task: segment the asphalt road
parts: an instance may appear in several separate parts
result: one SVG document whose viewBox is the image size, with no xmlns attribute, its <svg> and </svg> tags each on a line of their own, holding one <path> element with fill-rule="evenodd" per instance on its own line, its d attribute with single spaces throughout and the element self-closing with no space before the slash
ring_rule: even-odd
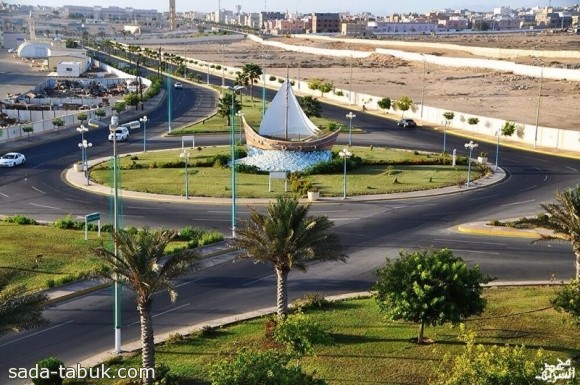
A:
<svg viewBox="0 0 580 385">
<path fill-rule="evenodd" d="M 577 184 L 580 161 L 502 148 L 500 163 L 509 176 L 503 182 L 488 188 L 445 196 L 378 202 L 347 202 L 313 205 L 313 213 L 328 215 L 336 224 L 335 228 L 351 259 L 346 263 L 312 265 L 307 274 L 291 273 L 289 289 L 291 299 L 307 292 L 317 291 L 329 295 L 368 289 L 374 280 L 373 271 L 387 256 L 394 257 L 403 249 L 422 247 L 447 247 L 471 263 L 481 265 L 483 271 L 502 280 L 549 280 L 553 274 L 562 279 L 573 276 L 573 254 L 567 244 L 530 245 L 527 239 L 478 237 L 456 233 L 453 228 L 463 222 L 517 217 L 539 211 L 539 203 L 553 199 L 554 190 Z M 156 333 L 274 304 L 275 278 L 270 267 L 246 262 L 223 264 L 195 273 L 179 282 L 179 299 L 176 305 L 168 304 L 166 296 L 160 292 L 154 304 Z M 113 346 L 110 292 L 106 290 L 55 306 L 45 313 L 52 323 L 51 328 L 0 338 L 0 382 L 13 384 L 4 377 L 9 367 L 30 367 L 38 360 L 54 354 L 71 364 Z M 76 136 L 26 149 L 29 162 L 24 168 L 0 169 L 0 213 L 24 215 L 51 220 L 70 213 L 74 216 L 94 211 L 110 212 L 110 198 L 92 195 L 70 188 L 61 178 L 62 170 L 79 157 Z M 230 210 L 228 206 L 135 201 L 123 199 L 124 224 L 180 227 L 188 225 L 214 228 L 229 233 Z M 387 146 L 441 151 L 442 134 L 427 128 L 403 129 L 373 115 L 357 112 L 356 125 L 369 133 L 354 136 L 354 145 Z M 180 147 L 179 139 L 164 139 L 159 135 L 167 130 L 167 106 L 161 106 L 159 110 L 148 114 L 151 120 L 148 124 L 148 148 Z M 137 315 L 128 292 L 124 304 L 124 341 L 138 339 Z M 110 147 L 104 132 L 90 132 L 88 138 L 94 144 L 89 153 L 90 158 L 110 154 Z M 178 94 L 174 99 L 174 116 L 182 116 L 199 97 L 190 87 L 183 90 L 184 103 L 180 103 Z M 121 143 L 119 152 L 138 151 L 142 144 L 139 130 L 128 143 Z M 349 110 L 325 105 L 325 114 L 347 122 L 344 116 Z M 448 147 L 464 151 L 465 138 L 447 136 Z M 196 145 L 207 145 L 216 140 L 225 144 L 226 139 L 196 136 Z M 480 143 L 480 150 L 495 155 L 495 145 Z M 239 207 L 240 217 L 247 216 L 248 208 Z"/>
</svg>

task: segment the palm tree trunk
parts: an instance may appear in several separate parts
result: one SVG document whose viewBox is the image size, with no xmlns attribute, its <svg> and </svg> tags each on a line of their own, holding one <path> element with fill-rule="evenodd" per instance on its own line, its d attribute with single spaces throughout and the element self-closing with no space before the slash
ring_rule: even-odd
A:
<svg viewBox="0 0 580 385">
<path fill-rule="evenodd" d="M 576 261 L 575 265 L 576 269 L 576 279 L 579 280 L 580 280 L 580 247 L 576 247 L 575 250 Z"/>
<path fill-rule="evenodd" d="M 288 312 L 287 282 L 288 271 L 276 268 L 277 282 L 277 314 L 279 318 L 285 318 Z"/>
<path fill-rule="evenodd" d="M 421 322 L 419 328 L 418 338 L 417 343 L 422 343 L 424 338 L 424 322 Z"/>
<path fill-rule="evenodd" d="M 151 311 L 152 303 L 151 299 L 147 299 L 138 305 L 138 309 L 140 317 L 142 352 L 142 368 L 147 369 L 153 369 L 155 366 L 154 333 L 153 329 Z M 153 378 L 144 377 L 143 380 L 143 385 L 151 385 L 153 382 Z M 145 372 L 149 374 L 149 371 Z"/>
</svg>

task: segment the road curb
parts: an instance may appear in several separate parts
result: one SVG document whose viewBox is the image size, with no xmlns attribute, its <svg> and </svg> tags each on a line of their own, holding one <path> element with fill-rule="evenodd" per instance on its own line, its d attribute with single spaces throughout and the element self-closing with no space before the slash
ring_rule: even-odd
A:
<svg viewBox="0 0 580 385">
<path fill-rule="evenodd" d="M 483 225 L 483 228 L 481 225 L 472 223 L 458 225 L 456 229 L 459 233 L 471 234 L 492 236 L 513 237 L 536 239 L 541 238 L 541 235 L 535 230 L 517 229 L 513 229 L 496 226 Z"/>
</svg>

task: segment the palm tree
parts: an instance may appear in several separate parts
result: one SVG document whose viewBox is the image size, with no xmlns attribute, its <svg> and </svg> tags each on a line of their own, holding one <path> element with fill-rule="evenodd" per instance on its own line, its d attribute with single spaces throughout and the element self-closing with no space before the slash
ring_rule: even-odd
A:
<svg viewBox="0 0 580 385">
<path fill-rule="evenodd" d="M 259 65 L 252 63 L 243 65 L 241 78 L 244 78 L 246 82 L 250 84 L 250 90 L 251 100 L 253 103 L 253 85 L 255 80 L 257 79 L 263 74 L 262 69 Z"/>
<path fill-rule="evenodd" d="M 123 230 L 113 232 L 113 239 L 118 249 L 118 254 L 102 246 L 98 247 L 95 252 L 98 256 L 103 258 L 110 269 L 101 272 L 102 276 L 109 279 L 117 279 L 127 284 L 136 294 L 137 307 L 140 315 L 142 354 L 142 368 L 151 369 L 155 367 L 154 333 L 151 316 L 153 296 L 156 292 L 167 290 L 173 303 L 177 296 L 172 280 L 193 270 L 194 266 L 193 262 L 198 259 L 199 255 L 195 250 L 185 250 L 166 256 L 165 251 L 166 246 L 175 236 L 175 231 L 163 229 L 155 231 L 144 228 L 136 233 Z M 143 383 L 147 385 L 152 383 L 153 379 L 144 378 Z"/>
<path fill-rule="evenodd" d="M 545 228 L 553 231 L 553 234 L 541 234 L 542 237 L 532 242 L 561 241 L 570 242 L 575 255 L 576 279 L 580 279 L 580 184 L 576 188 L 572 188 L 556 192 L 556 199 L 558 203 L 541 204 L 547 215 L 547 223 L 542 222 L 541 226 Z"/>
<path fill-rule="evenodd" d="M 307 263 L 317 261 L 346 261 L 348 256 L 343 253 L 338 236 L 328 231 L 334 224 L 325 216 L 313 217 L 308 215 L 310 204 L 301 205 L 296 198 L 279 197 L 276 202 L 270 203 L 266 214 L 259 213 L 256 209 L 252 208 L 249 220 L 242 221 L 236 237 L 231 243 L 235 248 L 243 250 L 243 254 L 238 258 L 253 259 L 260 262 L 273 264 L 277 277 L 277 315 L 282 318 L 286 316 L 288 309 L 287 282 L 288 273 L 293 269 L 305 272 L 307 268 Z"/>
<path fill-rule="evenodd" d="M 0 275 L 0 337 L 9 333 L 24 330 L 29 330 L 47 325 L 48 321 L 42 317 L 42 311 L 46 304 L 48 297 L 43 293 L 26 293 L 25 287 L 20 285 L 9 287 L 11 275 L 5 273 Z"/>
</svg>

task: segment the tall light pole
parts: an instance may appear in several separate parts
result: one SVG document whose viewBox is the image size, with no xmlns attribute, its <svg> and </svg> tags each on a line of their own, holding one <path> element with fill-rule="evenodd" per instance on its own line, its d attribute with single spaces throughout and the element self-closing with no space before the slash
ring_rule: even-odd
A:
<svg viewBox="0 0 580 385">
<path fill-rule="evenodd" d="M 471 165 L 472 153 L 473 149 L 474 149 L 478 147 L 478 144 L 473 142 L 474 141 L 469 141 L 471 142 L 467 143 L 464 145 L 466 149 L 469 149 L 468 166 L 467 185 L 467 187 L 470 187 L 470 173 Z"/>
<path fill-rule="evenodd" d="M 543 72 L 544 68 L 542 67 L 541 69 L 539 87 L 537 104 L 536 119 L 535 129 L 534 140 L 534 149 L 536 149 L 537 143 L 538 128 L 539 124 L 540 114 L 541 96 L 542 90 Z"/>
<path fill-rule="evenodd" d="M 352 119 L 356 117 L 356 113 L 355 115 L 352 111 L 347 114 L 346 113 L 346 118 L 350 119 L 349 120 L 349 136 L 348 145 L 351 146 L 352 144 Z"/>
<path fill-rule="evenodd" d="M 111 118 L 111 123 L 109 126 L 109 130 L 113 135 L 113 205 L 113 232 L 116 233 L 119 229 L 118 202 L 118 172 L 117 139 L 116 130 L 118 126 L 118 116 L 114 114 Z M 121 317 L 121 301 L 122 289 L 121 284 L 115 276 L 114 287 L 114 319 L 115 341 L 114 353 L 121 353 L 121 328 L 122 324 Z M 114 252 L 115 256 L 118 256 L 119 252 L 118 244 L 115 237 L 114 240 Z"/>
<path fill-rule="evenodd" d="M 244 115 L 245 114 L 241 111 L 237 111 L 236 114 L 236 116 L 240 118 L 240 124 L 239 135 L 239 139 L 238 143 L 241 145 L 243 138 L 242 132 L 243 130 L 243 122 L 242 118 Z"/>
<path fill-rule="evenodd" d="M 88 168 L 86 152 L 87 147 L 91 147 L 92 143 L 87 142 L 84 138 L 84 133 L 89 131 L 89 129 L 83 125 L 81 123 L 81 126 L 77 128 L 77 132 L 81 133 L 81 143 L 78 143 L 78 146 L 81 150 L 81 162 L 86 179 L 86 184 L 89 185 L 89 181 Z"/>
<path fill-rule="evenodd" d="M 189 151 L 185 150 L 183 150 L 180 154 L 180 158 L 184 161 L 185 169 L 185 193 L 186 199 L 189 199 L 189 180 L 188 167 L 188 163 L 190 156 L 191 155 Z"/>
<path fill-rule="evenodd" d="M 224 86 L 222 87 L 229 90 L 232 92 L 231 109 L 231 117 L 230 121 L 231 125 L 231 180 L 232 202 L 232 207 L 231 211 L 232 215 L 231 221 L 232 227 L 232 238 L 236 238 L 236 187 L 235 164 L 235 131 L 234 127 L 235 113 L 235 96 L 236 92 L 246 87 L 241 85 L 240 84 L 235 86 Z"/>
<path fill-rule="evenodd" d="M 147 123 L 149 119 L 148 119 L 146 115 L 139 119 L 143 124 L 144 126 L 143 145 L 143 152 L 146 152 L 146 148 L 147 130 Z"/>
<path fill-rule="evenodd" d="M 501 130 L 497 130 L 495 134 L 496 134 L 497 138 L 496 147 L 496 153 L 495 166 L 494 171 L 497 170 L 498 166 L 499 156 L 499 144 L 501 132 Z"/>
<path fill-rule="evenodd" d="M 443 153 L 447 152 L 446 151 L 446 131 L 449 124 L 449 120 L 447 118 L 444 127 L 444 134 L 443 149 Z"/>
<path fill-rule="evenodd" d="M 351 157 L 352 155 L 348 148 L 344 147 L 342 151 L 339 152 L 339 156 L 343 159 L 344 163 L 343 185 L 343 199 L 347 199 L 347 181 L 346 177 L 347 165 L 347 159 Z"/>
</svg>

